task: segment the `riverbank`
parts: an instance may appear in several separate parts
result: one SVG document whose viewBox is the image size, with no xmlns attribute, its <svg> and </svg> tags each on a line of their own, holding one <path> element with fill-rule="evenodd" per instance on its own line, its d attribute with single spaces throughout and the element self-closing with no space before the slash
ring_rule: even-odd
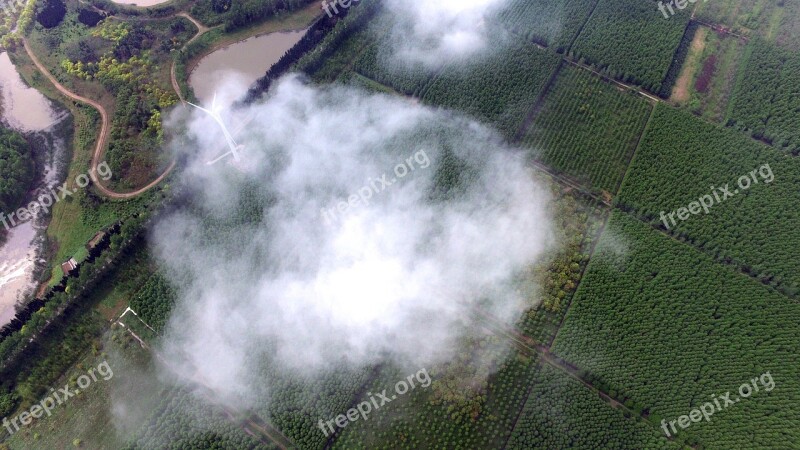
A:
<svg viewBox="0 0 800 450">
<path fill-rule="evenodd" d="M 3 51 L 0 55 L 0 101 L 3 125 L 22 134 L 29 143 L 33 157 L 36 175 L 27 195 L 22 204 L 26 204 L 47 188 L 56 185 L 65 176 L 70 156 L 67 143 L 71 138 L 72 123 L 70 114 L 67 110 L 48 99 L 38 91 L 25 83 L 7 53 Z M 46 269 L 46 257 L 49 251 L 45 232 L 49 217 L 39 217 L 9 230 L 0 245 L 0 328 L 11 321 L 15 314 L 15 307 L 31 298 Z"/>
</svg>

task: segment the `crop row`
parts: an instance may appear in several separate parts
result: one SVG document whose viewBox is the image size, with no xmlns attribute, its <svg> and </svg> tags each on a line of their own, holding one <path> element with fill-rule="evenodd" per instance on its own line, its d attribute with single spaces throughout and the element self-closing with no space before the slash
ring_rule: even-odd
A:
<svg viewBox="0 0 800 450">
<path fill-rule="evenodd" d="M 767 43 L 759 39 L 753 39 L 747 51 L 749 56 L 733 100 L 733 107 L 728 124 L 738 129 L 745 130 L 755 138 L 764 140 L 779 148 L 796 154 L 800 154 L 800 116 L 797 112 L 800 108 L 800 99 L 796 92 L 800 82 L 800 56 L 796 53 Z"/>
<path fill-rule="evenodd" d="M 514 0 L 497 13 L 497 17 L 500 23 L 508 30 L 540 45 L 552 48 L 559 53 L 564 53 L 568 48 L 597 1 L 571 0 Z"/>
<path fill-rule="evenodd" d="M 689 113 L 660 105 L 656 109 L 617 200 L 620 207 L 628 210 L 702 249 L 722 261 L 734 263 L 752 276 L 772 285 L 793 297 L 800 287 L 800 258 L 794 250 L 800 243 L 800 213 L 795 206 L 800 203 L 800 162 L 782 152 L 754 141 L 734 130 L 705 122 Z M 714 192 L 719 196 L 707 210 L 681 219 L 677 212 L 704 196 L 714 197 Z M 748 189 L 742 189 L 739 182 L 742 177 L 750 178 Z M 731 195 L 723 194 L 719 189 L 727 189 Z M 756 183 L 750 173 L 759 169 L 755 176 Z M 672 212 L 675 223 L 667 216 Z"/>
<path fill-rule="evenodd" d="M 680 429 L 677 436 L 689 444 L 713 445 L 719 448 L 772 448 L 800 446 L 800 431 L 785 425 L 800 418 L 800 342 L 797 338 L 800 321 L 800 305 L 684 243 L 672 239 L 626 213 L 618 211 L 613 214 L 553 347 L 554 353 L 586 371 L 594 382 L 639 411 L 647 411 L 654 424 L 677 418 L 729 391 L 738 393 L 739 386 L 770 371 L 777 388 L 770 392 L 763 391 L 717 412 L 710 422 L 694 423 L 686 430 Z"/>
<path fill-rule="evenodd" d="M 620 0 L 618 1 L 600 1 L 592 15 L 570 51 L 576 58 L 583 58 L 589 63 L 607 71 L 611 76 L 622 80 L 639 84 L 652 92 L 659 92 L 680 42 L 689 19 L 689 14 L 678 13 L 667 20 L 659 12 L 655 2 L 638 0 Z"/>
<path fill-rule="evenodd" d="M 541 152 L 540 158 L 550 166 L 585 182 L 594 189 L 615 193 L 627 166 L 630 156 L 641 134 L 650 112 L 651 107 L 645 99 L 632 93 L 621 92 L 618 88 L 585 70 L 570 66 L 563 66 L 552 89 L 546 96 L 542 108 L 538 113 L 525 138 L 525 142 L 536 153 Z"/>
</svg>

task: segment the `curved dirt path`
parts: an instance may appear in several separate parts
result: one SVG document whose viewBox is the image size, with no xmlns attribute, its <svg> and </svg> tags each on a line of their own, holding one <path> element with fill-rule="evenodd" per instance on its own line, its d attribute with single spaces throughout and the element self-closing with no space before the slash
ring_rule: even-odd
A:
<svg viewBox="0 0 800 450">
<path fill-rule="evenodd" d="M 89 172 L 90 177 L 96 187 L 105 195 L 110 198 L 117 199 L 129 199 L 138 196 L 154 187 L 162 181 L 174 168 L 176 164 L 175 158 L 163 173 L 155 180 L 144 187 L 132 192 L 120 193 L 110 190 L 101 183 L 97 175 L 97 168 L 105 152 L 105 146 L 108 140 L 110 129 L 110 123 L 107 112 L 104 107 L 97 102 L 87 98 L 78 95 L 70 91 L 58 82 L 55 78 L 39 60 L 29 45 L 28 40 L 23 38 L 24 47 L 27 53 L 37 68 L 56 88 L 60 92 L 64 95 L 73 100 L 90 105 L 100 113 L 101 117 L 101 128 L 91 162 L 91 169 Z"/>
<path fill-rule="evenodd" d="M 188 41 L 184 44 L 183 49 L 187 48 L 190 44 L 196 40 L 202 35 L 212 29 L 204 25 L 184 11 L 175 15 L 185 18 L 194 24 L 198 30 L 196 34 Z M 182 94 L 179 83 L 178 84 L 176 73 L 176 66 L 177 60 L 173 59 L 170 71 L 171 82 L 174 90 L 185 107 L 185 100 Z"/>
</svg>

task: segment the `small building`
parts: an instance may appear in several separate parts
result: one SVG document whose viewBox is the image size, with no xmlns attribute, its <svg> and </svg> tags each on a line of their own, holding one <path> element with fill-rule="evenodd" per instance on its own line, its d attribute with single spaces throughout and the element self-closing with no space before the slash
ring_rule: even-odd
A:
<svg viewBox="0 0 800 450">
<path fill-rule="evenodd" d="M 62 262 L 61 268 L 64 275 L 67 276 L 71 275 L 78 267 L 78 263 L 74 258 L 70 258 L 69 260 L 63 263 Z"/>
</svg>

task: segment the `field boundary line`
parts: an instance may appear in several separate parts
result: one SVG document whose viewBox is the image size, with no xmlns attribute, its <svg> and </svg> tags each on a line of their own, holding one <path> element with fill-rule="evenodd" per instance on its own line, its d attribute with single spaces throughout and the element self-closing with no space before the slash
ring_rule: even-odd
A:
<svg viewBox="0 0 800 450">
<path fill-rule="evenodd" d="M 525 136 L 525 134 L 538 116 L 542 109 L 546 99 L 562 70 L 564 59 L 561 58 L 558 64 L 551 74 L 551 75 L 541 92 L 532 106 L 528 114 L 515 135 L 511 142 L 515 144 L 519 144 Z"/>
<path fill-rule="evenodd" d="M 652 105 L 648 118 L 640 134 L 636 145 L 630 155 L 625 172 L 620 180 L 614 195 L 615 199 L 620 195 L 625 182 L 628 177 L 630 170 L 642 144 L 643 139 L 650 127 L 657 105 Z"/>
<path fill-rule="evenodd" d="M 571 52 L 576 42 L 593 16 L 595 12 L 597 7 L 602 0 L 595 0 L 594 4 L 591 11 L 589 13 L 581 26 L 572 38 L 568 46 L 564 51 L 564 56 Z"/>
<path fill-rule="evenodd" d="M 627 413 L 630 417 L 643 422 L 651 428 L 657 431 L 660 436 L 667 440 L 678 443 L 678 442 L 662 434 L 657 426 L 641 414 L 632 410 L 617 398 L 612 397 L 575 373 L 580 368 L 553 354 L 549 349 L 531 346 L 515 337 L 515 333 L 524 339 L 535 340 L 526 336 L 515 327 L 509 330 L 491 320 L 483 320 L 483 327 L 502 339 L 508 340 L 521 352 L 527 356 L 532 357 L 536 356 L 538 365 L 545 363 L 573 378 L 593 391 L 607 402 L 612 408 L 619 409 Z M 529 383 L 529 391 L 521 410 L 523 412 L 529 398 L 534 383 Z M 484 311 L 479 311 L 480 315 L 487 319 L 491 317 Z M 509 435 L 509 440 L 516 426 L 516 422 Z"/>
<path fill-rule="evenodd" d="M 774 287 L 767 282 L 763 281 L 756 276 L 747 272 L 743 266 L 733 261 L 726 261 L 714 255 L 691 242 L 690 241 L 691 237 L 687 235 L 669 233 L 659 226 L 641 216 L 632 210 L 616 206 L 614 209 L 622 212 L 649 226 L 658 232 L 711 258 L 714 262 L 723 266 L 729 267 L 741 275 L 766 287 L 791 302 L 800 302 L 800 297 L 792 297 Z M 768 274 L 772 277 L 779 276 L 774 274 Z"/>
</svg>

